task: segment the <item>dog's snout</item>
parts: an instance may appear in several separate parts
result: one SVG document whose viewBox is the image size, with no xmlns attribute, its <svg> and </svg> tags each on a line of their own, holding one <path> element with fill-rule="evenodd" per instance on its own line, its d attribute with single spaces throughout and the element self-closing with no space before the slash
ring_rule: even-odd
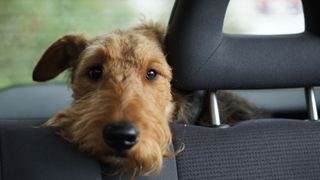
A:
<svg viewBox="0 0 320 180">
<path fill-rule="evenodd" d="M 124 151 L 129 149 L 133 147 L 138 141 L 139 132 L 138 131 L 132 124 L 128 123 L 123 123 L 119 124 L 114 124 L 106 125 L 103 130 L 103 137 L 106 144 L 113 149 L 119 151 Z"/>
</svg>

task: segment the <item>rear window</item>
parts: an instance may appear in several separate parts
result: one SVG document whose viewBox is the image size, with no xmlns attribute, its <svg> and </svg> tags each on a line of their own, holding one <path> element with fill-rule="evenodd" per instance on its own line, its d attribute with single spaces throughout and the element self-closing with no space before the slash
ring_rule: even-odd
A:
<svg viewBox="0 0 320 180">
<path fill-rule="evenodd" d="M 301 0 L 230 0 L 230 2 L 226 14 L 224 22 L 223 32 L 227 34 L 257 35 L 272 35 L 291 34 L 295 34 L 300 33 L 305 31 L 304 23 L 304 19 L 303 8 Z"/>
</svg>

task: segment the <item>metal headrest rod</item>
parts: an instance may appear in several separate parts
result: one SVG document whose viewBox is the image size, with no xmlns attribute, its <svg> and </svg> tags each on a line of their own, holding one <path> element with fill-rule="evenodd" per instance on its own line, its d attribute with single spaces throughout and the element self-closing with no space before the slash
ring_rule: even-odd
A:
<svg viewBox="0 0 320 180">
<path fill-rule="evenodd" d="M 305 88 L 305 92 L 307 107 L 309 118 L 310 120 L 314 120 L 318 121 L 319 120 L 318 115 L 316 100 L 315 95 L 314 88 L 312 87 L 307 87 L 309 88 Z"/>
<path fill-rule="evenodd" d="M 226 124 L 221 124 L 219 111 L 218 104 L 217 94 L 216 91 L 211 91 L 210 94 L 210 115 L 212 128 L 213 127 L 226 128 L 230 126 Z"/>
<path fill-rule="evenodd" d="M 218 107 L 218 103 L 217 96 L 215 91 L 211 91 L 213 92 L 210 92 L 210 112 L 211 124 L 215 126 L 220 126 L 221 124 L 220 120 L 220 116 Z"/>
</svg>

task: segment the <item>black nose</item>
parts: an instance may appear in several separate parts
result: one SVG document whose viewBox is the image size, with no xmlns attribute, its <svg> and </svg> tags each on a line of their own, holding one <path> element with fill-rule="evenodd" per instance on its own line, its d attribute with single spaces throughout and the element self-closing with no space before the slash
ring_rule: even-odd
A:
<svg viewBox="0 0 320 180">
<path fill-rule="evenodd" d="M 127 123 L 122 123 L 120 124 L 114 124 L 106 125 L 103 130 L 103 137 L 106 144 L 110 147 L 118 151 L 124 151 L 129 149 L 133 147 L 138 141 L 138 137 L 139 133 L 137 129 L 131 124 Z"/>
</svg>

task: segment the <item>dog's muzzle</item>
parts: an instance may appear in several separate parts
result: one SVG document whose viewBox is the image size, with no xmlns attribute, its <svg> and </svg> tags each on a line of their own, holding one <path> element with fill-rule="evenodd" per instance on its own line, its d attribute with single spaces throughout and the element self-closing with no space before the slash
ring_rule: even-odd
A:
<svg viewBox="0 0 320 180">
<path fill-rule="evenodd" d="M 124 152 L 122 151 L 128 150 L 134 146 L 138 141 L 139 132 L 132 124 L 128 123 L 121 123 L 117 124 L 110 124 L 105 126 L 103 130 L 103 138 L 105 143 L 111 148 L 119 152 Z"/>
</svg>

